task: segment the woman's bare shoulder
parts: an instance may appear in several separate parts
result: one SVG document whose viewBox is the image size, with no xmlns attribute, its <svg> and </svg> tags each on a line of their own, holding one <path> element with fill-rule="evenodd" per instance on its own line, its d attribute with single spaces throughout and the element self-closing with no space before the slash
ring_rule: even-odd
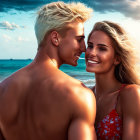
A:
<svg viewBox="0 0 140 140">
<path fill-rule="evenodd" d="M 125 85 L 125 87 L 119 92 L 122 94 L 120 94 L 122 98 L 126 98 L 132 96 L 136 97 L 134 96 L 140 96 L 140 86 L 135 84 L 128 84 L 130 85 Z"/>
<path fill-rule="evenodd" d="M 137 110 L 140 110 L 140 87 L 139 85 L 131 84 L 130 85 L 126 85 L 120 92 L 120 98 L 122 109 L 126 112 L 131 113 L 135 113 L 136 111 L 140 112 L 140 111 Z"/>
</svg>

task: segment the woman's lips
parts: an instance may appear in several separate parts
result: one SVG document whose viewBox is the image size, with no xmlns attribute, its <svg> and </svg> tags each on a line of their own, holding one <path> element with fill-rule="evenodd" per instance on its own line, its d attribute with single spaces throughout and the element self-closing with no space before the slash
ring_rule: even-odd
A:
<svg viewBox="0 0 140 140">
<path fill-rule="evenodd" d="M 89 60 L 86 62 L 94 64 L 98 64 L 99 62 L 93 60 Z"/>
<path fill-rule="evenodd" d="M 99 61 L 95 60 L 87 59 L 87 65 L 92 65 L 99 64 Z"/>
</svg>

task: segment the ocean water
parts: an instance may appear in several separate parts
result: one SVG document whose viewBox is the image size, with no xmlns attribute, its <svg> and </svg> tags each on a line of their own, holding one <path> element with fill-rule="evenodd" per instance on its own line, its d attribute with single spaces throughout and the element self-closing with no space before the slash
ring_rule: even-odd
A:
<svg viewBox="0 0 140 140">
<path fill-rule="evenodd" d="M 94 85 L 95 84 L 95 80 L 94 75 L 93 73 L 89 73 L 85 71 L 86 67 L 85 60 L 84 58 L 80 58 L 78 61 L 78 66 L 75 67 L 68 65 L 65 64 L 60 67 L 60 71 L 61 70 L 67 74 L 79 80 L 85 84 L 86 86 L 90 87 Z M 4 80 L 6 78 L 16 71 L 27 65 L 31 63 L 32 61 L 31 59 L 23 60 L 18 60 L 11 59 L 7 60 L 0 60 L 0 81 Z"/>
</svg>

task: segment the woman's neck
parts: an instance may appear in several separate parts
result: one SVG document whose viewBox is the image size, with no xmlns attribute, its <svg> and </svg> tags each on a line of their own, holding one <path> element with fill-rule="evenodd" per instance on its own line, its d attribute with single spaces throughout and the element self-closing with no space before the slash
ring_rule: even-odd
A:
<svg viewBox="0 0 140 140">
<path fill-rule="evenodd" d="M 114 75 L 115 74 L 95 74 L 96 83 L 95 87 L 95 91 L 94 91 L 96 95 L 99 94 L 97 95 L 108 94 L 116 91 L 121 87 L 121 83 L 118 81 L 116 79 Z"/>
</svg>

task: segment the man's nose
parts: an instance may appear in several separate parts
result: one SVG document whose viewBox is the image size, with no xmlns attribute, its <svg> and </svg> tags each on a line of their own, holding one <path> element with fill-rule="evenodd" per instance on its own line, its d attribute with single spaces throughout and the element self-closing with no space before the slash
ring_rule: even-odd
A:
<svg viewBox="0 0 140 140">
<path fill-rule="evenodd" d="M 86 51 L 86 47 L 85 42 L 84 40 L 81 44 L 81 47 L 80 48 L 82 52 L 85 52 Z"/>
</svg>

